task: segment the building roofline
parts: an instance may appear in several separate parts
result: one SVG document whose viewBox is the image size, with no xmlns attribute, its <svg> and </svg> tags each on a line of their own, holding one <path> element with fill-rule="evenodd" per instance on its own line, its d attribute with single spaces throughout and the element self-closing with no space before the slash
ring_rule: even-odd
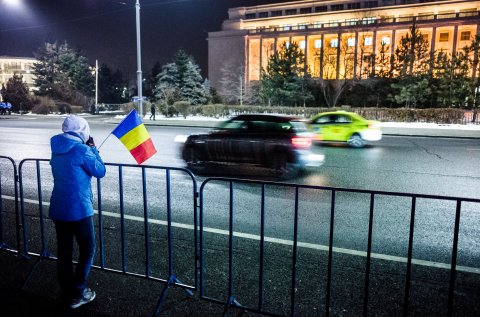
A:
<svg viewBox="0 0 480 317">
<path fill-rule="evenodd" d="M 6 56 L 0 55 L 0 59 L 14 59 L 31 60 L 36 60 L 36 58 L 34 57 L 24 57 Z"/>
</svg>

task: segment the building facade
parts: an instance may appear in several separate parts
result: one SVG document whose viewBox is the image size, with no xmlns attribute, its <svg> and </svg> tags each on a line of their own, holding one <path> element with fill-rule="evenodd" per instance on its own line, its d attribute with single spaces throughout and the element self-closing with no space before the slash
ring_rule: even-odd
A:
<svg viewBox="0 0 480 317">
<path fill-rule="evenodd" d="M 270 56 L 280 49 L 281 45 L 296 42 L 305 55 L 305 70 L 314 78 L 334 79 L 339 78 L 366 78 L 376 71 L 384 61 L 389 61 L 400 42 L 414 24 L 422 34 L 423 39 L 427 41 L 430 53 L 441 51 L 453 53 L 469 45 L 479 31 L 480 19 L 480 1 L 470 0 L 457 1 L 447 0 L 317 0 L 303 0 L 288 3 L 243 7 L 229 9 L 228 19 L 223 22 L 222 31 L 210 32 L 208 37 L 209 79 L 212 86 L 218 88 L 222 77 L 222 69 L 228 62 L 244 65 L 246 83 L 260 80 L 261 69 L 265 69 Z"/>
<path fill-rule="evenodd" d="M 24 81 L 30 89 L 34 88 L 34 84 L 33 66 L 36 61 L 37 60 L 33 58 L 13 57 L 0 56 L 0 87 L 6 84 L 8 80 L 14 76 L 14 74 L 22 75 Z"/>
</svg>

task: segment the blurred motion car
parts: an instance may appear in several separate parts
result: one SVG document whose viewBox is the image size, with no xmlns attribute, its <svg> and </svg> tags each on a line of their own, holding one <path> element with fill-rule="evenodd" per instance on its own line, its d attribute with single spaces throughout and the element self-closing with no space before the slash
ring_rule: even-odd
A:
<svg viewBox="0 0 480 317">
<path fill-rule="evenodd" d="M 332 142 L 345 142 L 352 147 L 360 148 L 365 146 L 367 141 L 379 141 L 382 137 L 382 133 L 380 125 L 378 121 L 368 120 L 353 112 L 339 111 L 329 112 L 320 113 L 311 118 L 308 123 L 309 129 L 314 135 L 313 140 L 315 141 Z"/>
<path fill-rule="evenodd" d="M 267 168 L 274 173 L 275 177 L 286 179 L 293 177 L 308 166 L 321 166 L 325 157 L 321 154 L 314 154 L 311 150 L 312 139 L 305 122 L 300 119 L 278 115 L 254 114 L 246 114 L 237 116 L 221 124 L 220 127 L 208 133 L 191 135 L 186 138 L 181 150 L 181 154 L 189 169 L 197 173 L 208 172 L 208 167 L 218 164 L 234 166 L 255 166 Z"/>
</svg>

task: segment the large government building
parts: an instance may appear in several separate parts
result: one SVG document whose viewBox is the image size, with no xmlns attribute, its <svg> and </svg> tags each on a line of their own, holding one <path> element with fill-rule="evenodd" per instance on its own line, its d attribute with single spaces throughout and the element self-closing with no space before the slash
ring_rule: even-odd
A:
<svg viewBox="0 0 480 317">
<path fill-rule="evenodd" d="M 480 1 L 468 0 L 459 1 L 449 0 L 332 0 L 303 0 L 276 4 L 234 8 L 228 10 L 228 19 L 224 21 L 221 31 L 209 33 L 208 41 L 209 59 L 208 76 L 213 87 L 218 87 L 225 63 L 235 63 L 244 65 L 246 82 L 259 81 L 261 69 L 265 69 L 269 58 L 273 54 L 284 44 L 295 42 L 304 53 L 306 62 L 305 69 L 312 77 L 328 79 L 343 78 L 365 78 L 370 71 L 375 72 L 379 56 L 388 60 L 414 23 L 427 41 L 429 52 L 442 51 L 451 53 L 460 50 L 465 46 L 469 45 L 479 30 L 480 18 Z"/>
<path fill-rule="evenodd" d="M 5 84 L 8 80 L 16 74 L 23 76 L 23 81 L 28 85 L 30 89 L 34 88 L 34 84 L 33 66 L 37 59 L 32 58 L 14 57 L 0 56 L 0 87 Z"/>
</svg>

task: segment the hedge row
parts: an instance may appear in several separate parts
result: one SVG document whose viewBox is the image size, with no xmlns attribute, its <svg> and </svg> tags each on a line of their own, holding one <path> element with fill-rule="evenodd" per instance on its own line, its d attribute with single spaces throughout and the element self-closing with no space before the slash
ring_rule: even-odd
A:
<svg viewBox="0 0 480 317">
<path fill-rule="evenodd" d="M 171 105 L 165 105 L 155 104 L 157 111 L 167 117 L 173 117 L 202 116 L 216 118 L 228 118 L 236 115 L 252 113 L 279 114 L 308 118 L 321 112 L 325 112 L 342 110 L 355 112 L 368 119 L 389 122 L 420 122 L 444 124 L 466 124 L 472 122 L 472 111 L 453 108 L 438 108 L 422 109 L 400 108 L 353 108 L 349 106 L 345 106 L 334 108 L 308 107 L 279 107 L 248 105 L 243 106 L 218 104 L 200 105 L 191 106 L 186 102 L 179 101 Z M 127 112 L 134 107 L 133 103 L 123 105 L 122 110 Z M 149 113 L 151 104 L 150 103 L 144 103 L 144 113 Z M 480 113 L 475 119 L 475 123 L 480 124 Z"/>
<path fill-rule="evenodd" d="M 209 117 L 229 117 L 235 115 L 249 113 L 262 113 L 281 114 L 308 118 L 318 113 L 332 111 L 343 110 L 355 112 L 368 119 L 391 122 L 422 122 L 446 124 L 464 124 L 469 123 L 466 117 L 466 111 L 461 109 L 445 108 L 421 109 L 414 109 L 398 108 L 394 109 L 386 108 L 352 108 L 348 107 L 330 108 L 310 107 L 306 108 L 300 107 L 279 107 L 257 106 L 234 106 L 219 104 L 211 104 L 213 105 L 191 106 L 188 114 L 197 115 L 201 115 Z M 480 118 L 476 118 L 476 123 L 480 123 Z"/>
</svg>

